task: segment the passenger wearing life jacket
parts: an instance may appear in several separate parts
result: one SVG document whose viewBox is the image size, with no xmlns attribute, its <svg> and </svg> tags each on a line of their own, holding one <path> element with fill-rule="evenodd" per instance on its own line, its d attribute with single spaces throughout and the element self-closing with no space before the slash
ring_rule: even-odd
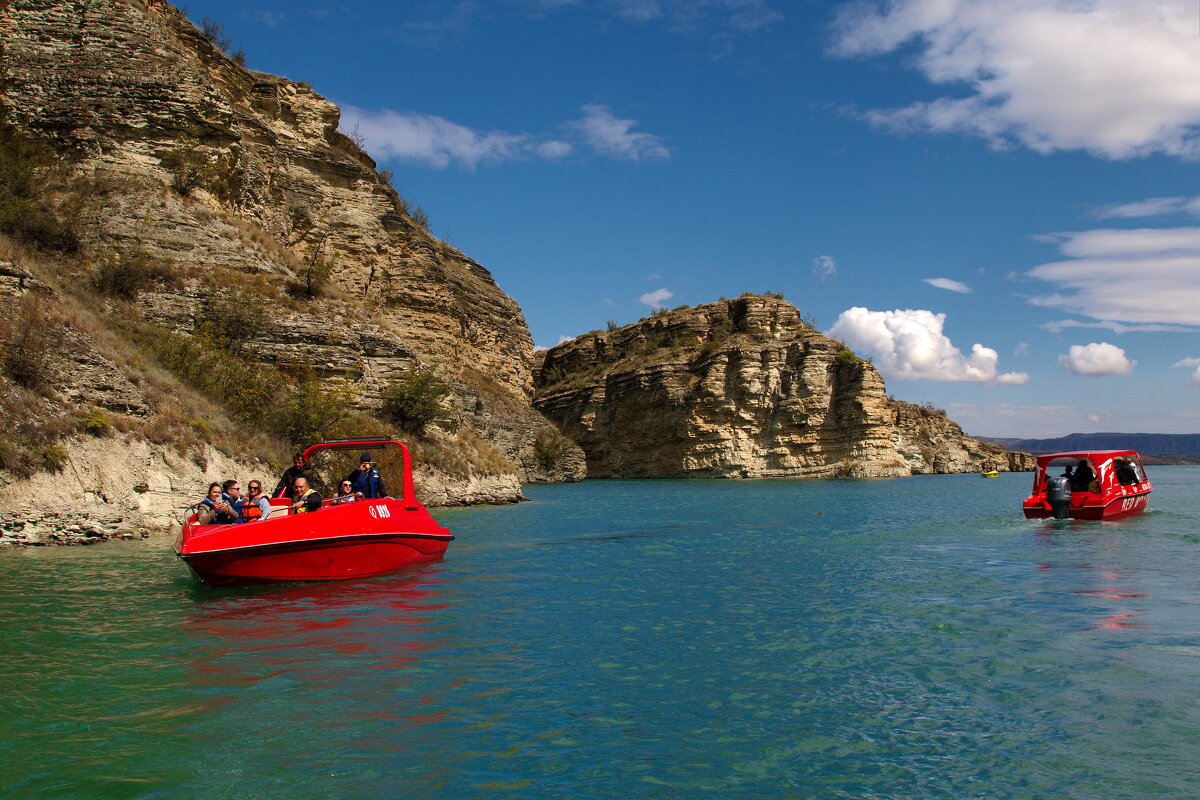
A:
<svg viewBox="0 0 1200 800">
<path fill-rule="evenodd" d="M 371 454 L 363 451 L 360 455 L 360 463 L 358 468 L 350 473 L 344 480 L 350 482 L 354 492 L 360 494 L 363 499 L 374 499 L 387 497 L 386 487 L 378 471 L 372 467 Z"/>
<path fill-rule="evenodd" d="M 291 508 L 294 513 L 305 513 L 320 510 L 323 503 L 323 498 L 321 494 L 310 488 L 306 479 L 301 477 L 296 479 L 293 485 L 294 502 Z"/>
<path fill-rule="evenodd" d="M 245 499 L 241 496 L 238 481 L 230 479 L 225 481 L 222 485 L 222 498 L 231 510 L 234 516 L 233 524 L 240 524 L 246 521 L 242 514 L 242 509 Z"/>
<path fill-rule="evenodd" d="M 263 495 L 261 483 L 256 480 L 250 480 L 248 484 L 247 495 L 240 508 L 243 522 L 251 522 L 267 518 L 271 512 L 271 507 L 268 499 Z"/>
<path fill-rule="evenodd" d="M 222 493 L 222 484 L 212 483 L 209 488 L 207 496 L 197 504 L 196 521 L 197 525 L 222 524 L 233 524 L 236 520 L 236 515 Z"/>
<path fill-rule="evenodd" d="M 361 494 L 355 492 L 350 481 L 345 480 L 340 483 L 338 496 L 332 499 L 331 504 L 336 505 L 351 503 L 363 499 Z"/>
</svg>

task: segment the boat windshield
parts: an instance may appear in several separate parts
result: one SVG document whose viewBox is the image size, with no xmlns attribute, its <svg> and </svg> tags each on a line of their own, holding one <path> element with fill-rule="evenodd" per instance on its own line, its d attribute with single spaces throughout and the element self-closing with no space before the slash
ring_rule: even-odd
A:
<svg viewBox="0 0 1200 800">
<path fill-rule="evenodd" d="M 393 446 L 381 447 L 377 446 L 351 450 L 321 450 L 313 454 L 311 459 L 315 488 L 327 498 L 338 496 L 342 479 L 358 469 L 361 452 L 371 453 L 373 467 L 378 470 L 390 495 L 399 497 L 403 486 L 404 464 L 403 454 L 400 448 Z"/>
<path fill-rule="evenodd" d="M 1139 457 L 1135 456 L 1132 456 L 1127 458 L 1136 475 L 1139 483 L 1147 480 L 1146 475 Z"/>
</svg>

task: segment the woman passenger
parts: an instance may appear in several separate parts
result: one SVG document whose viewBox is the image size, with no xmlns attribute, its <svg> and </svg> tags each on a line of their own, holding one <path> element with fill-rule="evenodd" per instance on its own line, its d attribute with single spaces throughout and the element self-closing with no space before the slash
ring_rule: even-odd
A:
<svg viewBox="0 0 1200 800">
<path fill-rule="evenodd" d="M 333 500 L 331 504 L 343 504 L 355 502 L 363 497 L 360 493 L 356 493 L 351 482 L 347 480 L 341 482 L 338 494 L 339 496 Z"/>
<path fill-rule="evenodd" d="M 217 524 L 231 524 L 236 521 L 237 517 L 229 503 L 224 498 L 222 492 L 222 485 L 218 483 L 211 483 L 206 497 L 199 502 L 196 517 L 196 523 L 200 525 Z"/>
</svg>

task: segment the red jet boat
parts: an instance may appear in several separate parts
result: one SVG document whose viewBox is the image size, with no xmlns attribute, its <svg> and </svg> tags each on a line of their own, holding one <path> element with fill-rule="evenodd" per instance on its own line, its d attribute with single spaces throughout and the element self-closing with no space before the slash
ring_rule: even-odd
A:
<svg viewBox="0 0 1200 800">
<path fill-rule="evenodd" d="M 306 513 L 290 513 L 291 500 L 280 494 L 270 499 L 272 510 L 266 519 L 239 524 L 197 524 L 195 513 L 188 517 L 175 544 L 176 553 L 200 579 L 211 585 L 289 581 L 342 580 L 382 575 L 410 565 L 440 559 L 454 536 L 439 525 L 415 498 L 410 453 L 403 443 L 384 439 L 358 439 L 321 442 L 302 451 L 306 463 L 318 452 L 395 447 L 403 454 L 403 498 L 364 499 L 337 505 L 326 499 L 321 509 Z"/>
<path fill-rule="evenodd" d="M 1062 474 L 1067 467 L 1071 468 L 1071 488 L 1067 513 L 1071 519 L 1092 520 L 1108 520 L 1142 513 L 1146 509 L 1152 486 L 1144 471 L 1140 457 L 1136 451 L 1129 450 L 1083 451 L 1037 456 L 1032 492 L 1023 502 L 1023 510 L 1026 518 L 1046 518 L 1055 516 L 1047 494 L 1048 478 Z M 1092 475 L 1085 480 L 1080 479 L 1081 469 L 1086 478 L 1089 469 Z"/>
</svg>

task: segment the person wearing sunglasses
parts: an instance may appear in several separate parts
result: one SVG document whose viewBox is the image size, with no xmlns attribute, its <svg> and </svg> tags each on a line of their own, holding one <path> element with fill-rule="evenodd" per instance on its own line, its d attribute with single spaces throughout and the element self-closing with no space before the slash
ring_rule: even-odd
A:
<svg viewBox="0 0 1200 800">
<path fill-rule="evenodd" d="M 250 480 L 247 486 L 247 494 L 241 506 L 241 514 L 243 522 L 251 522 L 267 518 L 271 512 L 271 508 L 268 498 L 263 494 L 261 482 L 257 480 Z"/>
<path fill-rule="evenodd" d="M 350 480 L 343 480 L 340 485 L 337 497 L 332 500 L 332 504 L 343 504 L 355 502 L 362 499 L 362 494 L 354 490 L 353 485 Z"/>
</svg>

